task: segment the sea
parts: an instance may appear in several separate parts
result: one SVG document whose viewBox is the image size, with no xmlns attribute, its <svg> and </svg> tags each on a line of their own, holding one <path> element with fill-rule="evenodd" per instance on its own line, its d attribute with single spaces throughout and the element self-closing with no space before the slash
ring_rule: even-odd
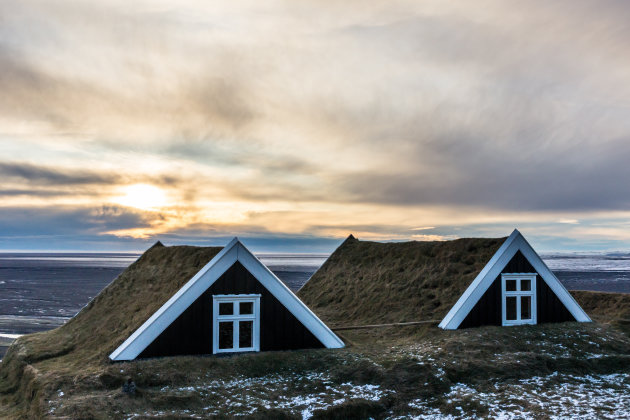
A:
<svg viewBox="0 0 630 420">
<path fill-rule="evenodd" d="M 11 341 L 20 335 L 47 330 L 60 326 L 72 317 L 129 265 L 138 258 L 140 254 L 124 253 L 0 253 L 0 359 Z M 630 253 L 550 253 L 541 256 L 567 289 L 630 293 Z M 328 254 L 257 254 L 258 258 L 266 265 L 293 291 L 297 291 L 327 259 Z"/>
</svg>

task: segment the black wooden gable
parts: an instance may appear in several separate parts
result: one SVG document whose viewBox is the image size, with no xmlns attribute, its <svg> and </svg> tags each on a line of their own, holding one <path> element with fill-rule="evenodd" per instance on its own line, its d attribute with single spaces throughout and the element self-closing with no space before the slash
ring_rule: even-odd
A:
<svg viewBox="0 0 630 420">
<path fill-rule="evenodd" d="M 260 283 L 240 262 L 238 260 L 204 292 L 151 343 L 140 353 L 139 358 L 184 355 L 195 355 L 212 354 L 213 323 L 212 319 L 213 295 L 240 294 L 260 294 L 260 350 L 288 350 L 310 348 L 321 348 L 325 347 L 283 304 Z"/>
<path fill-rule="evenodd" d="M 537 323 L 561 322 L 568 321 L 575 321 L 574 317 L 538 273 L 519 249 L 514 256 L 506 265 L 500 273 L 537 273 L 536 280 Z M 491 325 L 502 326 L 501 274 L 499 274 L 494 280 L 490 286 L 461 323 L 459 328 L 475 327 L 485 325 Z"/>
</svg>

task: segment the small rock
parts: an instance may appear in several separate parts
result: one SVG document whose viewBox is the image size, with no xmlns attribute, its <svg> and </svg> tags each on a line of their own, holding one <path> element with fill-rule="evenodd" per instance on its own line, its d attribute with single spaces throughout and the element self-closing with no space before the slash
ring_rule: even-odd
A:
<svg viewBox="0 0 630 420">
<path fill-rule="evenodd" d="M 136 391 L 136 386 L 134 382 L 133 382 L 131 378 L 128 378 L 126 382 L 124 383 L 122 387 L 122 391 L 124 394 L 131 395 L 135 395 Z"/>
</svg>

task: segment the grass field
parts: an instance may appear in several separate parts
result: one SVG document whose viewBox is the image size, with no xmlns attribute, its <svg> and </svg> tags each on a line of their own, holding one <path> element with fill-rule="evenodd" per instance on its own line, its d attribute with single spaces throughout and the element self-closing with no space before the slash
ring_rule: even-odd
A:
<svg viewBox="0 0 630 420">
<path fill-rule="evenodd" d="M 81 370 L 61 364 L 54 358 L 23 365 L 19 394 L 0 390 L 5 416 L 65 418 L 222 418 L 240 415 L 251 418 L 392 418 L 400 417 L 437 418 L 441 416 L 496 416 L 507 413 L 519 413 L 527 417 L 556 413 L 591 415 L 598 418 L 620 418 L 630 415 L 630 340 L 624 331 L 613 325 L 568 323 L 508 328 L 488 327 L 457 331 L 442 331 L 430 326 L 391 327 L 343 332 L 349 347 L 339 350 L 312 350 L 250 354 L 227 357 L 176 357 L 125 363 L 103 363 Z M 138 386 L 138 395 L 131 397 L 121 393 L 121 385 L 130 376 Z M 29 352 L 18 345 L 14 357 Z"/>
</svg>

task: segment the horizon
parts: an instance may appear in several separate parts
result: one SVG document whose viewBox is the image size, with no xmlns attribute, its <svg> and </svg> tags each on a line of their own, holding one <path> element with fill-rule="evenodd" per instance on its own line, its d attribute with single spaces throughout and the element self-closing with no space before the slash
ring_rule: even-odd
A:
<svg viewBox="0 0 630 420">
<path fill-rule="evenodd" d="M 116 250 L 97 250 L 65 249 L 61 250 L 55 249 L 0 249 L 0 255 L 7 254 L 78 255 L 77 254 L 95 255 L 100 254 L 115 254 L 140 256 L 155 244 L 151 244 L 142 249 Z M 329 247 L 323 246 L 314 251 L 305 250 L 309 245 L 302 245 L 299 251 L 295 251 L 295 248 L 286 248 L 282 246 L 275 248 L 252 246 L 250 241 L 246 238 L 238 238 L 250 248 L 255 255 L 260 256 L 286 255 L 305 256 L 324 256 L 329 257 L 345 239 L 337 241 L 337 243 Z M 585 250 L 545 250 L 537 251 L 540 255 L 546 257 L 575 255 L 580 256 L 611 255 L 620 254 L 626 254 L 630 255 L 630 249 L 617 249 L 595 250 L 583 249 Z M 229 241 L 223 244 L 215 243 L 205 244 L 201 243 L 197 244 L 179 243 L 175 244 L 166 244 L 161 241 L 165 247 L 176 246 L 224 247 Z M 373 241 L 383 243 L 401 243 L 407 241 L 401 240 L 382 241 Z M 361 241 L 362 239 L 356 238 Z"/>
<path fill-rule="evenodd" d="M 630 249 L 630 128 L 630 3 L 614 1 L 535 0 L 520 5 L 494 0 L 475 2 L 368 1 L 337 4 L 235 1 L 228 4 L 185 0 L 93 1 L 29 0 L 0 4 L 0 177 L 0 251 L 42 252 L 141 252 L 154 243 L 222 246 L 234 235 L 245 239 L 258 252 L 330 252 L 351 233 L 360 239 L 380 241 L 447 240 L 465 237 L 504 237 L 517 227 L 538 252 L 623 252 Z"/>
</svg>

